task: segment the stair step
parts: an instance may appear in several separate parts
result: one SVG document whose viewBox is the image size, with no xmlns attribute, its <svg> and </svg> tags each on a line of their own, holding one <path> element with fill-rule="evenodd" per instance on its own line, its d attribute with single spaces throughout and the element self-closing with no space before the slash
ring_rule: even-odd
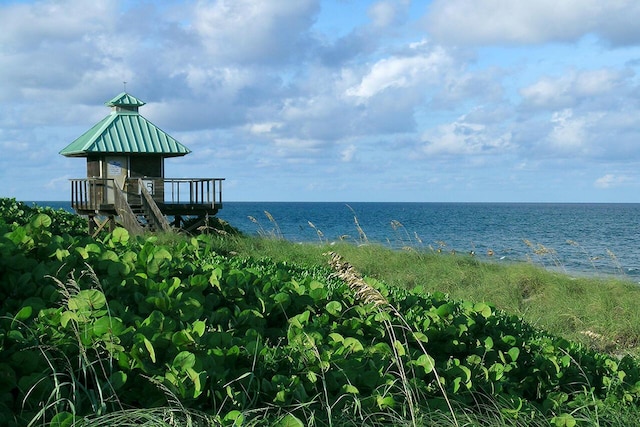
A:
<svg viewBox="0 0 640 427">
<path fill-rule="evenodd" d="M 139 226 L 144 230 L 152 231 L 156 231 L 160 228 L 163 228 L 163 226 L 157 227 L 152 213 L 148 214 L 142 204 L 131 204 L 130 202 L 129 207 L 134 217 Z"/>
</svg>

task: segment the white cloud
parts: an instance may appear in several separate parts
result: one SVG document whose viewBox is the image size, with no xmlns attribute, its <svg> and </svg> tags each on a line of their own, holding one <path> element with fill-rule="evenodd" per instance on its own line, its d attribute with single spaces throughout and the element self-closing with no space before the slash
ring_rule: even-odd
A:
<svg viewBox="0 0 640 427">
<path fill-rule="evenodd" d="M 18 52 L 24 48 L 29 48 L 35 44 L 41 47 L 52 47 L 62 43 L 73 43 L 89 32 L 103 29 L 112 22 L 117 3 L 105 0 L 97 0 L 89 2 L 81 0 L 62 0 L 55 2 L 42 2 L 25 4 L 17 3 L 3 6 L 0 16 L 0 27 L 4 28 L 0 33 L 0 44 L 6 52 Z"/>
<path fill-rule="evenodd" d="M 355 145 L 351 144 L 350 145 L 341 151 L 341 161 L 344 162 L 348 163 L 353 161 L 355 157 L 356 153 L 357 150 Z"/>
<path fill-rule="evenodd" d="M 640 42 L 640 28 L 632 23 L 640 20 L 640 4 L 635 0 L 613 0 L 609 1 L 593 0 L 466 0 L 434 0 L 430 5 L 425 21 L 425 29 L 439 41 L 447 43 L 479 45 L 492 44 L 527 44 L 553 42 L 573 42 L 590 33 L 596 33 L 613 44 L 627 44 Z"/>
<path fill-rule="evenodd" d="M 510 133 L 495 133 L 495 130 L 478 123 L 468 123 L 462 117 L 459 121 L 439 126 L 433 131 L 428 131 L 423 134 L 423 139 L 425 143 L 422 148 L 423 153 L 428 156 L 469 156 L 486 155 L 504 153 L 510 150 L 511 142 L 511 137 Z"/>
<path fill-rule="evenodd" d="M 248 126 L 249 132 L 258 135 L 264 134 L 268 134 L 282 126 L 282 123 L 276 122 L 265 122 L 261 123 L 253 123 Z"/>
<path fill-rule="evenodd" d="M 451 66 L 453 60 L 442 48 L 434 48 L 433 50 L 423 53 L 419 51 L 412 56 L 384 58 L 374 64 L 359 84 L 347 90 L 346 95 L 364 98 L 369 98 L 387 89 L 412 88 L 419 89 L 424 84 L 435 84 L 439 81 L 444 70 Z"/>
<path fill-rule="evenodd" d="M 326 183 L 311 196 L 320 199 L 363 197 L 374 186 L 380 199 L 459 199 L 483 197 L 462 187 L 498 165 L 514 186 L 547 189 L 550 182 L 565 182 L 567 195 L 580 186 L 567 177 L 581 177 L 582 188 L 589 187 L 588 170 L 614 171 L 601 185 L 637 181 L 640 104 L 638 6 L 626 0 L 599 1 L 434 0 L 426 11 L 433 25 L 421 31 L 415 27 L 424 7 L 408 0 L 325 1 L 201 0 L 167 2 L 52 0 L 11 0 L 0 3 L 0 143 L 6 156 L 0 156 L 1 175 L 15 177 L 25 198 L 33 199 L 55 181 L 47 197 L 66 199 L 69 193 L 55 177 L 65 177 L 70 168 L 84 175 L 83 161 L 58 157 L 57 152 L 109 112 L 102 103 L 121 91 L 125 80 L 129 92 L 147 102 L 140 113 L 194 150 L 188 157 L 169 161 L 172 176 L 224 176 L 234 184 L 231 199 L 265 199 L 259 185 L 268 180 L 272 197 L 295 199 L 311 183 Z M 427 194 L 413 191 L 428 182 L 449 183 L 456 192 L 435 188 Z M 517 190 L 492 188 L 484 200 L 519 196 Z M 519 48 L 475 48 L 486 43 L 518 44 Z M 396 188 L 410 177 L 412 190 Z M 601 40 L 625 46 L 613 49 Z M 636 193 L 620 195 L 634 201 Z M 349 162 L 358 164 L 358 168 L 343 167 Z"/>
<path fill-rule="evenodd" d="M 623 88 L 627 80 L 633 77 L 633 73 L 625 70 L 621 71 L 609 69 L 597 69 L 577 72 L 571 71 L 557 78 L 544 77 L 532 84 L 520 90 L 524 105 L 539 108 L 550 108 L 555 109 L 573 106 L 585 101 L 592 101 L 593 99 L 618 96 L 619 91 Z"/>
<path fill-rule="evenodd" d="M 382 0 L 374 3 L 368 10 L 368 14 L 372 20 L 373 26 L 379 28 L 385 28 L 398 25 L 399 24 L 406 19 L 407 10 L 410 5 L 410 0 L 397 0 L 393 1 L 389 0 Z"/>
<path fill-rule="evenodd" d="M 549 142 L 561 152 L 570 152 L 577 154 L 586 142 L 587 134 L 587 122 L 582 118 L 574 118 L 571 108 L 554 113 L 551 119 L 553 126 L 552 130 L 549 136 Z"/>
<path fill-rule="evenodd" d="M 193 28 L 199 36 L 208 53 L 214 56 L 220 61 L 228 61 L 240 63 L 275 63 L 286 62 L 303 53 L 302 47 L 307 43 L 306 33 L 312 25 L 319 10 L 319 2 L 315 0 L 299 0 L 292 2 L 253 0 L 220 0 L 218 1 L 199 1 L 193 15 Z"/>
<path fill-rule="evenodd" d="M 619 186 L 631 180 L 625 176 L 616 175 L 612 174 L 607 174 L 595 180 L 594 185 L 596 188 L 605 189 Z"/>
</svg>

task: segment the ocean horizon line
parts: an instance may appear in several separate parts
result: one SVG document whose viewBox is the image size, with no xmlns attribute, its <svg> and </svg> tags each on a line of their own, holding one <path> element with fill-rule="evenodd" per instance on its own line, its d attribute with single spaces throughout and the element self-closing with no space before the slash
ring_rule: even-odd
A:
<svg viewBox="0 0 640 427">
<path fill-rule="evenodd" d="M 300 201 L 274 200 L 260 200 L 256 201 L 248 200 L 228 200 L 221 203 L 230 203 L 308 203 L 343 204 L 358 203 L 362 204 L 366 203 L 385 204 L 479 204 L 494 204 L 496 205 L 503 204 L 544 205 L 640 205 L 640 201 L 636 202 L 631 202 L 609 201 L 605 202 L 601 201 L 308 201 L 304 200 Z M 68 200 L 23 200 L 15 198 L 16 200 L 25 203 L 72 203 Z"/>
<path fill-rule="evenodd" d="M 609 273 L 640 277 L 640 239 L 636 232 L 640 226 L 640 203 L 618 202 L 353 202 L 228 201 L 216 215 L 245 234 L 280 237 L 293 242 L 324 242 L 345 241 L 357 243 L 379 243 L 394 249 L 410 247 L 420 250 L 440 250 L 456 253 L 474 253 L 482 257 L 491 252 L 494 260 L 534 262 L 549 268 L 560 266 L 568 271 Z M 71 201 L 30 201 L 41 207 L 60 208 L 72 212 Z"/>
</svg>

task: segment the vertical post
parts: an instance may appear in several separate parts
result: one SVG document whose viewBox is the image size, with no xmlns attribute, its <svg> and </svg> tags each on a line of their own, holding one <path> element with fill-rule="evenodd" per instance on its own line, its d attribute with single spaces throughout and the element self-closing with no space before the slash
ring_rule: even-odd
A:
<svg viewBox="0 0 640 427">
<path fill-rule="evenodd" d="M 95 231 L 96 231 L 96 224 L 94 219 L 94 215 L 89 215 L 88 218 L 88 225 L 89 233 L 92 237 L 93 236 Z"/>
</svg>

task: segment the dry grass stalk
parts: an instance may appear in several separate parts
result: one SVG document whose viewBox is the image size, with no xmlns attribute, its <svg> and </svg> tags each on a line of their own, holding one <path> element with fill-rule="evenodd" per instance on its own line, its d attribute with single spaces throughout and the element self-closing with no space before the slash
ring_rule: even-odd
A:
<svg viewBox="0 0 640 427">
<path fill-rule="evenodd" d="M 361 301 L 366 304 L 371 303 L 375 308 L 388 310 L 398 318 L 402 324 L 403 334 L 407 331 L 413 335 L 415 341 L 420 348 L 423 354 L 429 356 L 428 352 L 421 341 L 415 334 L 412 328 L 394 306 L 377 290 L 365 282 L 363 279 L 349 263 L 343 260 L 341 256 L 334 252 L 324 253 L 330 257 L 329 264 L 335 271 L 336 276 L 346 282 L 350 288 L 355 294 L 356 299 Z M 396 345 L 393 343 L 399 342 L 395 330 L 394 326 L 389 319 L 383 321 L 385 327 L 389 334 L 392 343 L 391 347 L 395 354 L 394 361 L 398 367 L 398 373 L 401 377 L 401 381 L 409 406 L 409 410 L 411 417 L 412 425 L 417 427 L 415 409 L 415 402 L 419 401 L 419 397 L 415 393 L 406 374 L 406 371 L 402 357 L 397 351 Z M 435 381 L 443 396 L 452 416 L 453 425 L 459 426 L 455 413 L 443 385 L 440 377 L 434 366 L 432 371 Z"/>
<path fill-rule="evenodd" d="M 278 224 L 275 220 L 273 216 L 269 212 L 265 210 L 264 213 L 268 220 L 274 225 L 275 233 L 276 237 L 281 239 L 285 238 L 284 237 L 280 229 Z"/>
<path fill-rule="evenodd" d="M 358 232 L 360 241 L 364 242 L 365 243 L 369 243 L 368 239 L 364 231 L 360 225 L 357 217 L 355 212 L 351 206 L 347 204 L 346 206 L 350 209 L 354 216 L 354 222 L 356 226 L 356 228 Z"/>
<path fill-rule="evenodd" d="M 618 259 L 614 252 L 613 252 L 607 248 L 606 251 L 614 266 L 614 267 L 618 272 L 620 274 L 624 276 L 625 274 L 624 270 L 623 270 L 622 266 L 618 260 Z"/>
<path fill-rule="evenodd" d="M 308 221 L 308 225 L 315 230 L 320 241 L 320 243 L 323 243 L 323 239 L 324 235 L 321 230 L 320 230 L 310 221 Z"/>
<path fill-rule="evenodd" d="M 366 304 L 371 303 L 376 307 L 381 306 L 386 306 L 389 304 L 386 298 L 377 290 L 370 285 L 366 283 L 363 279 L 348 262 L 343 261 L 342 257 L 338 254 L 334 252 L 324 254 L 330 257 L 329 263 L 334 270 L 337 277 L 345 281 L 353 292 L 356 298 Z"/>
</svg>

